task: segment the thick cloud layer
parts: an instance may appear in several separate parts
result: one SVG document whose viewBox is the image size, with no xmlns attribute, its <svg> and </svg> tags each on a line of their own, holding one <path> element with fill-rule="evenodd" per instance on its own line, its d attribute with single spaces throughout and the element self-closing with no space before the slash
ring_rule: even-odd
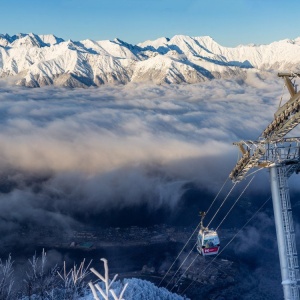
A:
<svg viewBox="0 0 300 300">
<path fill-rule="evenodd" d="M 47 224 L 59 224 L 65 228 L 82 221 L 86 222 L 112 209 L 128 211 L 133 207 L 141 205 L 153 215 L 162 208 L 171 212 L 176 210 L 189 183 L 214 195 L 223 183 L 236 162 L 238 150 L 231 143 L 243 139 L 256 139 L 271 120 L 278 105 L 283 83 L 275 77 L 262 78 L 253 73 L 245 82 L 218 80 L 192 85 L 170 85 L 162 86 L 129 84 L 125 86 L 104 86 L 100 88 L 78 89 L 68 89 L 48 87 L 37 89 L 12 87 L 5 82 L 0 82 L 0 167 L 1 173 L 0 230 L 13 229 L 21 223 L 41 224 L 47 220 Z M 255 188 L 264 190 L 266 182 L 256 181 Z"/>
</svg>

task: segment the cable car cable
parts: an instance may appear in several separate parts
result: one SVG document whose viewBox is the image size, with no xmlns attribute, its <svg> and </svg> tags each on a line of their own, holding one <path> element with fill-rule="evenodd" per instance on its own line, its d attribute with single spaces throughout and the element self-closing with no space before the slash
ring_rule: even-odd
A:
<svg viewBox="0 0 300 300">
<path fill-rule="evenodd" d="M 219 191 L 209 207 L 206 212 L 206 214 L 209 212 L 212 206 L 216 200 L 223 189 L 225 185 L 229 179 L 229 177 L 227 177 L 227 178 Z"/>
<path fill-rule="evenodd" d="M 283 97 L 283 93 L 285 85 L 284 83 L 281 94 L 281 97 L 279 103 L 278 110 L 281 106 L 281 105 Z"/>
<path fill-rule="evenodd" d="M 172 277 L 166 287 L 167 288 L 176 275 L 179 271 L 182 266 L 183 266 L 185 262 L 188 258 L 195 248 L 197 244 L 196 242 L 195 244 L 188 254 L 185 258 L 181 264 L 178 268 L 177 270 Z"/>
<path fill-rule="evenodd" d="M 183 265 L 184 263 L 192 252 L 193 248 L 194 249 L 197 244 L 197 242 L 192 249 L 187 255 L 184 260 L 182 264 L 180 265 L 170 281 L 169 282 L 167 286 L 168 286 L 171 281 L 175 276 Z M 227 199 L 231 193 L 233 189 L 237 183 L 238 182 L 236 182 L 231 189 L 223 201 L 217 212 L 215 214 L 213 218 L 214 218 Z M 167 274 L 171 269 L 175 262 L 178 258 L 187 244 L 188 242 L 186 244 L 172 265 L 169 269 L 167 273 L 166 273 L 164 277 L 161 281 L 162 282 L 165 278 Z M 227 179 L 221 188 L 218 194 L 220 193 L 228 179 Z M 190 235 L 190 239 L 194 233 L 199 226 L 200 225 L 198 225 L 191 236 Z M 212 219 L 209 224 L 211 223 L 213 219 Z M 209 226 L 208 224 L 207 228 Z M 215 199 L 217 198 L 216 196 Z"/>
<path fill-rule="evenodd" d="M 228 193 L 226 197 L 225 197 L 223 201 L 214 215 L 207 226 L 208 228 L 209 226 L 219 211 L 224 204 L 227 199 L 236 185 L 238 183 L 236 182 L 235 182 L 231 189 Z"/>
<path fill-rule="evenodd" d="M 181 250 L 177 257 L 176 257 L 174 261 L 164 276 L 160 282 L 158 286 L 160 287 L 161 283 L 163 282 L 167 275 L 170 271 L 174 265 L 175 263 L 178 259 L 187 245 L 191 239 L 192 237 L 198 229 L 199 225 L 200 224 L 198 224 L 193 232 L 190 236 L 189 238 L 182 249 Z"/>
<path fill-rule="evenodd" d="M 166 287 L 168 287 L 170 283 L 179 271 L 180 269 L 188 258 L 194 249 L 197 244 L 197 241 L 196 243 L 189 253 L 187 255 L 180 266 L 179 266 L 177 270 L 171 279 Z M 233 189 L 237 183 L 235 183 L 223 201 L 221 205 L 216 213 L 213 218 L 214 218 L 216 214 L 217 214 L 221 207 L 225 202 L 229 196 Z M 252 181 L 255 176 L 255 174 L 253 177 L 245 188 L 239 196 L 235 203 L 238 201 L 245 191 L 249 185 Z M 228 215 L 230 211 L 229 211 L 225 217 L 222 221 L 223 222 Z M 221 189 L 223 188 L 225 184 L 224 183 Z M 195 228 L 197 229 L 199 226 L 199 225 Z M 174 265 L 175 261 L 174 262 L 171 267 Z M 212 219 L 209 224 L 211 223 L 213 219 Z M 208 224 L 207 228 L 209 226 Z M 218 228 L 220 226 L 219 224 Z M 170 267 L 169 271 L 171 269 Z M 165 278 L 164 276 L 163 280 Z M 162 279 L 161 283 L 163 281 Z M 233 207 L 230 209 L 231 210 Z M 186 271 L 183 273 L 184 274 Z M 226 181 L 225 182 L 226 184 Z"/>
<path fill-rule="evenodd" d="M 223 248 L 218 254 L 206 267 L 199 275 L 202 275 L 205 271 L 217 258 L 227 247 L 236 237 L 249 223 L 257 214 L 265 205 L 271 198 L 271 195 L 260 207 L 254 214 L 243 226 L 231 239 Z M 195 281 L 194 279 L 190 284 L 181 294 L 184 294 L 191 286 Z M 181 278 L 181 276 L 178 281 L 177 280 L 176 285 Z M 188 270 L 187 268 L 185 272 Z M 189 268 L 191 266 L 190 264 Z"/>
<path fill-rule="evenodd" d="M 175 259 L 171 266 L 170 266 L 168 270 L 160 282 L 158 286 L 160 287 L 162 283 L 176 262 L 191 239 L 192 237 L 198 229 L 200 225 L 201 224 L 198 224 L 193 232 L 190 236 L 189 238 L 183 247 L 178 255 Z M 229 179 L 228 176 L 227 178 L 222 186 L 219 190 L 219 191 L 215 197 L 207 211 L 208 212 L 211 208 L 213 204 L 216 200 L 223 189 L 225 185 Z"/>
<path fill-rule="evenodd" d="M 233 204 L 223 219 L 220 223 L 215 230 L 217 231 L 221 225 L 225 220 L 231 211 L 242 196 L 249 186 L 255 177 L 255 174 L 248 183 L 242 192 Z"/>
<path fill-rule="evenodd" d="M 199 256 L 198 253 L 184 272 L 176 282 L 173 287 L 170 291 L 172 292 L 172 291 L 179 282 L 184 275 L 193 264 Z"/>
<path fill-rule="evenodd" d="M 201 276 L 205 271 L 216 259 L 225 249 L 236 237 L 248 224 L 255 216 L 263 207 L 271 198 L 270 196 L 264 203 L 255 213 L 244 225 L 232 238 L 223 248 L 221 252 L 214 258 L 200 274 Z M 191 284 L 181 293 L 183 294 L 195 281 L 194 279 Z"/>
<path fill-rule="evenodd" d="M 213 255 L 218 254 L 219 249 L 220 247 L 220 243 L 219 238 L 217 232 L 220 227 L 236 204 L 245 192 L 253 180 L 255 176 L 254 174 L 253 176 L 235 201 L 222 220 L 215 230 L 211 229 L 210 231 L 208 227 L 205 229 L 208 230 L 206 234 L 210 235 L 211 234 L 210 238 L 206 239 L 206 243 L 205 247 L 204 246 L 203 241 L 199 246 L 199 243 L 197 249 L 199 253 L 205 256 L 208 255 Z M 210 245 L 208 242 L 209 239 L 215 241 Z M 202 235 L 203 233 L 205 237 L 205 232 L 201 232 L 201 241 L 202 239 Z M 210 250 L 204 249 L 203 251 L 203 248 L 210 248 L 208 249 Z M 213 221 L 211 220 L 210 224 Z M 200 231 L 199 234 L 200 236 Z"/>
<path fill-rule="evenodd" d="M 266 168 L 262 167 L 246 175 L 244 178 L 246 178 Z"/>
</svg>

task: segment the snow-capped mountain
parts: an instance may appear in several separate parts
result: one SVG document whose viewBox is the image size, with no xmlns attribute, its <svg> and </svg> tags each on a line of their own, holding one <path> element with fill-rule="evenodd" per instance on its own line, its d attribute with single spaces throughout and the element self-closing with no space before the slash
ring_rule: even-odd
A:
<svg viewBox="0 0 300 300">
<path fill-rule="evenodd" d="M 237 77 L 244 78 L 248 72 L 273 71 L 279 71 L 300 72 L 300 38 L 293 40 L 284 40 L 265 45 L 241 45 L 234 48 L 222 47 L 209 36 L 197 37 L 192 37 L 181 35 L 175 35 L 172 39 L 162 38 L 152 41 L 146 41 L 136 45 L 132 45 L 118 39 L 113 40 L 95 41 L 89 39 L 77 42 L 70 40 L 66 41 L 53 35 L 39 35 L 31 34 L 19 34 L 12 36 L 0 34 L 0 77 L 11 77 L 16 84 L 32 87 L 37 87 L 51 84 L 72 87 L 85 87 L 93 85 L 98 86 L 104 84 L 125 84 L 129 82 L 177 83 L 194 83 L 203 81 L 208 79 Z"/>
</svg>

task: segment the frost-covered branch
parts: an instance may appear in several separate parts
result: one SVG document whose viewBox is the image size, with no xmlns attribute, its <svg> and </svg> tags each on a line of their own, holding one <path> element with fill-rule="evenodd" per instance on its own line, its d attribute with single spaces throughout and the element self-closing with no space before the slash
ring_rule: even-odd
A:
<svg viewBox="0 0 300 300">
<path fill-rule="evenodd" d="M 11 260 L 11 256 L 9 253 L 8 259 L 3 262 L 0 258 L 0 299 L 7 300 L 5 299 L 10 299 L 12 292 L 12 288 L 14 283 L 13 274 L 14 270 L 13 269 L 13 261 Z"/>
<path fill-rule="evenodd" d="M 26 272 L 26 279 L 24 279 L 25 287 L 24 285 L 23 295 L 29 298 L 33 295 L 40 297 L 41 299 L 45 299 L 51 292 L 56 284 L 57 278 L 56 280 L 57 264 L 53 267 L 47 266 L 47 255 L 44 248 L 40 257 L 35 253 L 32 258 L 28 260 L 29 264 L 29 268 Z"/>
<path fill-rule="evenodd" d="M 57 273 L 59 277 L 63 282 L 63 289 L 64 299 L 76 299 L 79 295 L 84 289 L 86 285 L 84 281 L 84 279 L 90 274 L 89 269 L 92 259 L 86 267 L 85 264 L 85 258 L 80 264 L 78 268 L 77 269 L 77 265 L 74 264 L 73 268 L 71 268 L 68 272 L 66 267 L 66 263 L 64 262 L 63 272 L 62 273 L 57 271 Z"/>
<path fill-rule="evenodd" d="M 116 274 L 113 279 L 113 280 L 109 281 L 109 272 L 108 263 L 106 259 L 105 258 L 101 258 L 101 262 L 102 260 L 104 264 L 104 276 L 103 276 L 93 268 L 90 269 L 92 273 L 93 273 L 103 282 L 105 287 L 105 292 L 102 288 L 98 283 L 94 284 L 91 282 L 89 282 L 89 286 L 91 289 L 93 296 L 95 300 L 100 300 L 102 299 L 98 297 L 97 290 L 104 299 L 105 300 L 109 300 L 109 293 L 111 294 L 114 300 L 124 300 L 123 297 L 125 291 L 127 287 L 127 282 L 124 286 L 119 296 L 116 295 L 115 291 L 111 288 L 116 279 L 118 275 Z"/>
</svg>

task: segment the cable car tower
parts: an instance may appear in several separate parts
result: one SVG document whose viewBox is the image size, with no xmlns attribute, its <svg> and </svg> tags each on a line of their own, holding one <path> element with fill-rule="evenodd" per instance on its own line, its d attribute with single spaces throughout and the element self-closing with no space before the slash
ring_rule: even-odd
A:
<svg viewBox="0 0 300 300">
<path fill-rule="evenodd" d="M 290 131 L 300 123 L 300 92 L 297 92 L 296 86 L 292 81 L 293 78 L 300 77 L 300 73 L 279 73 L 278 76 L 283 77 L 286 86 L 290 94 L 290 99 L 277 110 L 272 121 L 263 132 L 257 141 L 241 141 L 234 144 L 242 151 L 242 156 L 228 177 L 234 182 L 238 182 L 245 178 L 246 173 L 252 168 L 268 168 L 270 171 L 270 177 L 273 207 L 278 247 L 284 298 L 286 300 L 299 300 L 299 268 L 291 208 L 289 190 L 287 179 L 295 172 L 300 173 L 300 137 L 290 138 L 284 138 Z"/>
</svg>

